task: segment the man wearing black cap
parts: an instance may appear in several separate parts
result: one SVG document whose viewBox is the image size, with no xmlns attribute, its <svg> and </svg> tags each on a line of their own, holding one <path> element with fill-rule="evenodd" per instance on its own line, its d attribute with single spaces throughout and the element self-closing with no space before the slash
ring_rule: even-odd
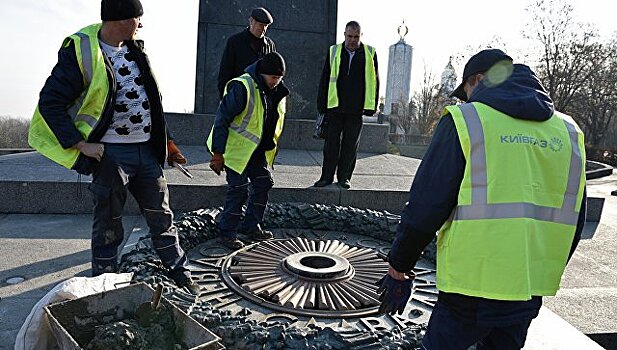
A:
<svg viewBox="0 0 617 350">
<path fill-rule="evenodd" d="M 404 313 L 411 292 L 414 276 L 412 271 L 423 250 L 437 233 L 437 285 L 439 296 L 422 343 L 424 349 L 466 349 L 475 344 L 477 348 L 521 349 L 524 345 L 530 323 L 538 314 L 544 296 L 555 295 L 567 262 L 578 244 L 585 219 L 585 159 L 583 134 L 572 118 L 554 110 L 552 101 L 532 70 L 525 65 L 512 63 L 512 59 L 499 49 L 486 49 L 474 55 L 465 66 L 462 82 L 452 95 L 468 103 L 447 107 L 414 179 L 389 256 L 390 267 L 380 286 L 382 304 L 380 310 L 387 313 Z"/>
<path fill-rule="evenodd" d="M 248 67 L 245 74 L 233 79 L 227 84 L 223 98 L 218 108 L 214 124 L 207 141 L 208 148 L 212 155 L 209 167 L 218 175 L 225 169 L 228 186 L 224 207 L 219 224 L 220 233 L 219 242 L 230 249 L 241 249 L 243 244 L 238 238 L 238 232 L 256 240 L 266 240 L 272 238 L 272 234 L 261 227 L 268 199 L 268 193 L 274 183 L 268 165 L 272 167 L 277 151 L 277 144 L 283 129 L 285 110 L 285 97 L 290 93 L 282 81 L 285 70 L 285 62 L 280 54 L 272 52 Z M 247 207 L 243 217 L 242 208 L 245 203 Z"/>
<path fill-rule="evenodd" d="M 101 0 L 101 23 L 91 25 L 66 38 L 59 52 L 59 59 L 40 94 L 40 99 L 30 126 L 29 143 L 41 153 L 60 164 L 81 174 L 92 175 L 92 182 L 89 187 L 94 197 L 94 218 L 92 238 L 92 276 L 118 271 L 118 250 L 124 239 L 122 214 L 128 191 L 135 197 L 150 229 L 153 244 L 163 264 L 176 284 L 196 292 L 199 287 L 191 280 L 186 256 L 179 244 L 177 230 L 173 223 L 173 215 L 168 203 L 168 187 L 162 171 L 165 161 L 169 164 L 187 162 L 168 135 L 159 90 L 143 48 L 143 41 L 135 39 L 144 10 L 139 0 Z"/>
<path fill-rule="evenodd" d="M 265 35 L 269 26 L 273 23 L 273 18 L 267 9 L 259 7 L 252 10 L 249 20 L 249 26 L 244 30 L 228 38 L 219 67 L 218 82 L 219 97 L 222 98 L 227 82 L 234 78 L 244 74 L 245 68 L 247 67 L 270 52 L 276 52 L 276 47 L 274 41 Z"/>
<path fill-rule="evenodd" d="M 360 135 L 363 123 L 363 115 L 372 115 L 376 112 L 379 88 L 378 63 L 376 49 L 361 42 L 361 28 L 358 22 L 352 20 L 346 24 L 344 35 L 345 39 L 343 43 L 331 46 L 328 51 L 322 72 L 318 93 L 317 107 L 319 114 L 325 114 L 328 122 L 323 151 L 323 165 L 320 179 L 313 186 L 322 187 L 332 184 L 336 172 L 339 186 L 345 189 L 349 189 L 351 185 L 351 178 L 355 167 Z"/>
</svg>

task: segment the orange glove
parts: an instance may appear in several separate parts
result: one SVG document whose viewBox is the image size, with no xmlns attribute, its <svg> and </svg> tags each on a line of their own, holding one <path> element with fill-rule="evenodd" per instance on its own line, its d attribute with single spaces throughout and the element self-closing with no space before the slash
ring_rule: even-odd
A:
<svg viewBox="0 0 617 350">
<path fill-rule="evenodd" d="M 167 143 L 167 153 L 168 151 L 167 161 L 169 166 L 173 166 L 174 161 L 175 162 L 182 165 L 187 163 L 187 159 L 182 155 L 180 150 L 179 149 L 175 144 L 173 140 L 168 140 Z"/>
<path fill-rule="evenodd" d="M 214 153 L 210 161 L 209 165 L 212 170 L 218 175 L 224 170 L 224 163 L 225 163 L 224 159 L 223 154 L 219 153 Z"/>
</svg>

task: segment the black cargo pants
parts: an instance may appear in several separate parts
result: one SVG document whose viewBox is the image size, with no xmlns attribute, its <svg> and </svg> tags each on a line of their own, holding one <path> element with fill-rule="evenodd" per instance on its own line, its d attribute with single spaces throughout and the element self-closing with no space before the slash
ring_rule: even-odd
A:
<svg viewBox="0 0 617 350">
<path fill-rule="evenodd" d="M 89 187 L 94 197 L 94 219 L 91 245 L 92 253 L 92 275 L 96 276 L 106 272 L 118 272 L 118 249 L 125 238 L 122 222 L 122 215 L 128 191 L 134 196 L 149 227 L 153 245 L 162 262 L 170 271 L 171 278 L 180 279 L 184 276 L 189 277 L 190 273 L 186 266 L 188 259 L 180 246 L 176 228 L 173 224 L 173 214 L 169 206 L 169 194 L 166 180 L 163 175 L 162 169 L 158 162 L 152 144 L 147 143 L 117 144 L 106 143 L 104 155 L 100 162 L 95 166 L 92 183 Z"/>
</svg>

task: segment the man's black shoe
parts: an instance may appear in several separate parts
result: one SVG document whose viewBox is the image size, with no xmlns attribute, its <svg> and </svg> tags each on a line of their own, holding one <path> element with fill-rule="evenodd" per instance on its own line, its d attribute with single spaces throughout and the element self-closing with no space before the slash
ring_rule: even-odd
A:
<svg viewBox="0 0 617 350">
<path fill-rule="evenodd" d="M 338 182 L 339 186 L 345 189 L 349 189 L 351 187 L 351 183 L 349 179 L 345 179 L 347 180 L 339 181 Z"/>
<path fill-rule="evenodd" d="M 261 241 L 268 240 L 273 238 L 273 235 L 271 231 L 260 229 L 262 228 L 258 228 L 253 230 L 240 232 L 241 233 L 256 241 Z"/>
<path fill-rule="evenodd" d="M 332 180 L 320 179 L 316 182 L 315 182 L 313 186 L 316 187 L 324 187 L 328 185 L 332 184 L 333 181 Z"/>
<path fill-rule="evenodd" d="M 226 237 L 223 236 L 219 237 L 217 241 L 224 246 L 232 250 L 235 250 L 240 249 L 244 247 L 244 245 L 241 241 L 236 238 Z"/>
</svg>

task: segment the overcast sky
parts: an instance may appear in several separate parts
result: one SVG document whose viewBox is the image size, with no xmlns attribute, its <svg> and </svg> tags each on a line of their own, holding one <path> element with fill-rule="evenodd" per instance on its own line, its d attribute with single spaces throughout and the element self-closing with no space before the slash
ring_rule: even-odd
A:
<svg viewBox="0 0 617 350">
<path fill-rule="evenodd" d="M 528 21 L 525 8 L 531 3 L 527 0 L 498 1 L 494 0 L 469 0 L 465 1 L 443 0 L 430 1 L 408 0 L 384 0 L 377 2 L 358 0 L 339 0 L 337 42 L 343 41 L 344 24 L 350 20 L 357 20 L 362 25 L 363 41 L 377 48 L 383 89 L 386 79 L 388 47 L 398 41 L 397 27 L 404 21 L 410 29 L 405 41 L 413 46 L 412 90 L 420 84 L 425 66 L 439 76 L 450 55 L 467 52 L 469 47 L 478 47 L 490 42 L 498 35 L 515 61 L 524 62 L 527 42 L 522 40 L 522 34 Z M 30 118 L 38 99 L 38 94 L 57 59 L 57 51 L 64 37 L 89 24 L 99 22 L 100 0 L 3 0 L 0 15 L 0 39 L 3 44 L 0 59 L 0 116 L 8 115 Z M 194 102 L 198 0 L 142 0 L 145 12 L 142 21 L 145 27 L 140 30 L 140 36 L 144 41 L 162 91 L 165 110 L 171 112 L 193 111 Z M 606 39 L 617 30 L 613 17 L 617 11 L 617 2 L 609 0 L 570 0 L 577 20 L 594 24 Z"/>
</svg>

